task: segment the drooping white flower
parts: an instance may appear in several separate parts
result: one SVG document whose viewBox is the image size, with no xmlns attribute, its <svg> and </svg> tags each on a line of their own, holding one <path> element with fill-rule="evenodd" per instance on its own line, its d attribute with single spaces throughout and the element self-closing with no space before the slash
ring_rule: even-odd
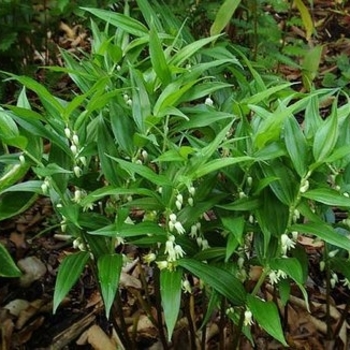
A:
<svg viewBox="0 0 350 350">
<path fill-rule="evenodd" d="M 79 138 L 77 134 L 75 133 L 74 132 L 72 139 L 73 144 L 77 146 L 79 145 Z"/>
<path fill-rule="evenodd" d="M 182 289 L 183 289 L 185 293 L 189 293 L 190 294 L 192 293 L 192 289 L 190 283 L 187 279 L 186 279 L 182 281 Z"/>
<path fill-rule="evenodd" d="M 214 102 L 213 101 L 210 97 L 207 97 L 205 100 L 205 104 L 209 106 L 213 106 Z"/>
<path fill-rule="evenodd" d="M 344 287 L 348 287 L 346 288 L 350 289 L 350 281 L 346 278 L 342 279 L 341 281 Z"/>
<path fill-rule="evenodd" d="M 156 254 L 152 252 L 149 253 L 143 257 L 143 260 L 148 264 L 149 264 L 154 261 L 156 260 Z"/>
<path fill-rule="evenodd" d="M 289 237 L 287 234 L 282 234 L 281 239 L 281 250 L 283 255 L 286 255 L 288 250 L 289 250 L 295 247 L 296 243 L 291 239 Z"/>
<path fill-rule="evenodd" d="M 189 235 L 190 235 L 191 238 L 195 238 L 197 235 L 198 230 L 197 225 L 195 225 L 195 224 L 191 226 L 191 230 Z"/>
<path fill-rule="evenodd" d="M 270 284 L 273 285 L 277 283 L 278 283 L 279 279 L 278 275 L 277 275 L 276 271 L 272 270 L 269 274 L 269 276 Z"/>
<path fill-rule="evenodd" d="M 174 248 L 176 259 L 181 258 L 186 254 L 185 252 L 180 245 L 175 245 Z"/>
<path fill-rule="evenodd" d="M 184 234 L 186 231 L 182 225 L 181 222 L 177 221 L 174 225 L 175 228 L 179 235 L 180 234 Z"/>
<path fill-rule="evenodd" d="M 169 261 L 157 261 L 156 263 L 159 269 L 162 270 L 168 268 L 169 263 L 167 262 Z"/>
<path fill-rule="evenodd" d="M 244 314 L 244 325 L 247 326 L 251 326 L 253 324 L 252 317 L 252 312 L 248 309 L 247 309 Z"/>
</svg>

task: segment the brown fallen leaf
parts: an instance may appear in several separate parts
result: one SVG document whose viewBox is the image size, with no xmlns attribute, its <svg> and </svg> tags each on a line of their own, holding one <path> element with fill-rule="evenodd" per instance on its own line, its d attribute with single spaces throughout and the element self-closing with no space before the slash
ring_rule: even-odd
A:
<svg viewBox="0 0 350 350">
<path fill-rule="evenodd" d="M 89 329 L 84 332 L 77 341 L 77 345 L 83 345 L 90 344 L 94 350 L 115 350 L 117 349 L 116 344 L 114 344 L 104 331 L 97 325 L 92 325 Z"/>
<path fill-rule="evenodd" d="M 23 259 L 19 260 L 17 264 L 19 268 L 23 273 L 23 274 L 20 278 L 20 285 L 23 287 L 27 287 L 33 282 L 40 279 L 40 278 L 44 276 L 47 270 L 45 264 L 35 256 L 30 256 Z"/>
</svg>

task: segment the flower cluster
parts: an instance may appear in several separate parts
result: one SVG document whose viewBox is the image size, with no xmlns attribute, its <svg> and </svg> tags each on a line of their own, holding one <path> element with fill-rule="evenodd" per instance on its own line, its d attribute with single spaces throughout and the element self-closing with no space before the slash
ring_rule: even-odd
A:
<svg viewBox="0 0 350 350">
<path fill-rule="evenodd" d="M 280 269 L 276 271 L 275 270 L 271 270 L 269 274 L 269 278 L 271 285 L 273 285 L 277 283 L 281 278 L 284 279 L 287 277 L 287 274 L 281 270 Z"/>
<path fill-rule="evenodd" d="M 286 256 L 289 249 L 295 248 L 296 243 L 291 239 L 289 237 L 287 234 L 282 234 L 281 239 L 281 249 L 283 256 Z"/>
</svg>

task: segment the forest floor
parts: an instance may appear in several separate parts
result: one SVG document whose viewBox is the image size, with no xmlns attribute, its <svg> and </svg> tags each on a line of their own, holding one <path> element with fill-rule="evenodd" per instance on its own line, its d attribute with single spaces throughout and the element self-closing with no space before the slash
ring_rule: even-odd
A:
<svg viewBox="0 0 350 350">
<path fill-rule="evenodd" d="M 105 317 L 101 298 L 95 281 L 88 268 L 54 316 L 52 312 L 52 304 L 57 268 L 64 257 L 74 251 L 71 241 L 67 241 L 57 225 L 49 202 L 44 198 L 40 198 L 33 206 L 23 214 L 0 223 L 0 241 L 6 245 L 17 263 L 25 273 L 23 278 L 17 279 L 0 278 L 0 350 L 19 349 L 92 349 L 99 350 L 122 349 L 119 338 L 112 324 Z M 285 335 L 291 349 L 350 349 L 349 340 L 349 327 L 350 321 L 349 306 L 350 292 L 338 281 L 328 301 L 326 298 L 324 276 L 318 267 L 323 245 L 303 237 L 299 243 L 307 250 L 309 258 L 309 276 L 306 288 L 311 301 L 309 311 L 299 291 L 295 289 L 288 305 L 280 310 L 284 325 Z M 124 269 L 121 279 L 120 299 L 122 303 L 123 320 L 130 331 L 130 337 L 135 340 L 134 349 L 163 349 L 157 329 L 142 310 L 140 300 L 145 294 L 145 287 L 152 300 L 154 293 L 151 271 L 143 264 L 137 251 L 130 249 L 127 253 L 131 263 Z M 334 10 L 334 1 L 314 1 L 313 13 L 317 32 L 316 40 L 323 45 L 323 52 L 318 78 L 321 83 L 326 73 L 332 72 L 338 79 L 350 79 L 350 7 L 341 11 Z M 233 338 L 232 330 L 220 320 L 219 314 L 213 316 L 204 333 L 197 329 L 198 338 L 204 337 L 205 349 L 218 349 L 220 333 L 224 335 L 225 348 L 230 349 L 229 341 Z M 266 335 L 257 325 L 252 325 L 252 331 L 255 342 L 255 348 L 243 336 L 240 344 L 240 349 L 284 349 L 281 345 Z M 180 318 L 174 334 L 172 349 L 191 349 L 188 334 L 188 319 L 185 314 Z M 199 328 L 203 313 L 197 302 L 199 298 L 199 288 L 189 298 L 192 308 L 195 327 Z M 302 71 L 286 66 L 281 66 L 280 71 L 287 79 L 296 81 L 301 79 Z M 87 37 L 64 37 L 60 45 L 71 45 L 74 40 L 80 40 L 82 45 L 86 45 Z M 289 35 L 305 38 L 305 33 L 301 28 L 293 27 Z M 268 298 L 273 298 L 274 292 L 272 286 L 266 285 L 264 290 Z M 63 89 L 70 83 L 62 80 L 58 89 Z M 146 286 L 141 282 L 145 278 L 149 282 Z M 334 58 L 343 56 L 341 63 Z M 224 331 L 219 331 L 223 325 Z M 327 312 L 327 303 L 330 308 Z"/>
</svg>

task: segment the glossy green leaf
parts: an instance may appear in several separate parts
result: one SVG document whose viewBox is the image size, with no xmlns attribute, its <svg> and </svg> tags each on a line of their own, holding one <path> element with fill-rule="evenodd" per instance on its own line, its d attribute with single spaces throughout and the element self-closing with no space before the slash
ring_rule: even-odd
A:
<svg viewBox="0 0 350 350">
<path fill-rule="evenodd" d="M 214 21 L 210 29 L 210 35 L 216 35 L 220 33 L 227 26 L 231 19 L 231 18 L 239 5 L 241 1 L 242 0 L 226 0 L 220 7 L 217 13 Z"/>
<path fill-rule="evenodd" d="M 313 146 L 313 151 L 314 159 L 318 162 L 322 162 L 327 157 L 331 154 L 337 141 L 338 135 L 338 119 L 336 105 L 334 102 L 331 115 L 324 121 L 320 127 L 316 132 L 314 139 Z"/>
<path fill-rule="evenodd" d="M 98 273 L 99 281 L 101 288 L 102 295 L 105 307 L 105 311 L 107 319 L 109 318 L 110 311 L 114 301 L 116 293 L 118 289 L 119 282 L 121 271 L 123 264 L 123 259 L 122 255 L 118 254 L 107 254 L 100 257 L 97 262 Z"/>
<path fill-rule="evenodd" d="M 306 174 L 307 170 L 307 161 L 308 147 L 306 139 L 302 131 L 301 127 L 295 118 L 292 116 L 287 118 L 284 124 L 284 140 L 288 153 L 299 176 L 302 177 Z"/>
<path fill-rule="evenodd" d="M 137 224 L 125 224 L 118 228 L 117 224 L 113 224 L 106 226 L 94 231 L 90 231 L 89 234 L 96 235 L 100 235 L 114 237 L 132 237 L 144 235 L 166 235 L 166 231 L 161 227 L 157 224 L 149 221 L 145 221 Z"/>
<path fill-rule="evenodd" d="M 217 207 L 227 210 L 232 211 L 252 211 L 258 209 L 260 206 L 260 200 L 256 198 L 241 198 L 231 203 L 223 205 L 217 205 Z"/>
<path fill-rule="evenodd" d="M 37 194 L 29 192 L 17 192 L 3 191 L 0 197 L 0 221 L 6 219 L 10 218 L 22 213 L 26 210 L 30 208 L 38 198 Z"/>
<path fill-rule="evenodd" d="M 303 24 L 306 30 L 306 39 L 309 40 L 314 30 L 314 27 L 312 17 L 308 9 L 302 0 L 294 0 L 294 2 L 298 9 L 300 13 Z"/>
<path fill-rule="evenodd" d="M 233 303 L 233 305 L 244 305 L 246 296 L 246 292 L 244 287 L 242 283 L 231 273 L 226 270 L 197 261 L 193 259 L 182 259 L 178 261 L 178 264 L 186 269 L 203 280 L 207 284 L 216 290 L 225 297 Z"/>
<path fill-rule="evenodd" d="M 347 197 L 341 194 L 337 191 L 329 188 L 318 188 L 316 189 L 310 190 L 302 194 L 303 197 L 328 205 L 332 206 L 345 207 L 350 207 L 350 198 Z"/>
<path fill-rule="evenodd" d="M 109 157 L 113 160 L 120 164 L 122 168 L 129 172 L 130 174 L 134 174 L 135 173 L 148 180 L 157 185 L 162 186 L 171 186 L 172 184 L 171 182 L 166 176 L 158 174 L 153 171 L 148 167 L 144 165 L 136 164 L 137 163 L 128 162 L 122 159 L 118 159 L 114 157 Z"/>
<path fill-rule="evenodd" d="M 29 163 L 20 164 L 22 163 L 16 163 L 18 164 L 14 164 L 8 165 L 0 175 L 0 193 L 4 190 L 15 184 L 18 181 L 26 174 L 30 167 Z"/>
<path fill-rule="evenodd" d="M 53 302 L 53 313 L 55 313 L 59 305 L 77 281 L 81 274 L 90 256 L 90 253 L 86 251 L 80 251 L 80 252 L 69 255 L 63 260 L 59 267 L 56 282 L 54 293 Z"/>
<path fill-rule="evenodd" d="M 270 182 L 269 186 L 272 190 L 278 199 L 283 203 L 288 206 L 293 203 L 294 200 L 297 193 L 297 184 L 292 172 L 279 160 L 275 160 L 270 162 L 269 164 L 261 163 L 261 166 L 265 176 L 271 178 L 276 176 L 278 180 Z"/>
<path fill-rule="evenodd" d="M 247 297 L 247 304 L 254 317 L 261 327 L 269 334 L 280 342 L 285 346 L 289 346 L 288 345 L 284 337 L 283 331 L 281 325 L 279 313 L 277 307 L 274 302 L 270 302 L 264 301 L 255 296 L 248 294 Z"/>
<path fill-rule="evenodd" d="M 146 118 L 151 115 L 151 105 L 143 77 L 142 73 L 131 68 L 130 69 L 131 77 L 131 81 L 133 85 L 132 98 L 133 103 L 132 105 L 133 119 L 135 122 L 139 131 L 142 133 L 146 133 Z"/>
<path fill-rule="evenodd" d="M 171 341 L 172 334 L 177 320 L 180 309 L 181 297 L 182 290 L 181 285 L 181 281 L 183 272 L 181 268 L 178 268 L 174 271 L 170 271 L 166 269 L 160 272 L 160 290 L 162 306 L 163 307 L 165 323 L 167 328 L 168 341 Z"/>
<path fill-rule="evenodd" d="M 221 220 L 225 229 L 229 232 L 229 235 L 227 239 L 226 252 L 225 261 L 227 262 L 234 252 L 237 247 L 237 244 L 243 244 L 243 236 L 245 224 L 245 221 L 243 216 L 238 216 L 240 217 L 222 217 Z"/>
<path fill-rule="evenodd" d="M 306 281 L 303 280 L 304 276 L 303 273 L 303 269 L 299 261 L 295 258 L 278 258 L 273 260 L 272 260 L 270 264 L 271 268 L 275 270 L 281 270 L 284 272 L 295 281 L 300 284 L 302 284 Z"/>
<path fill-rule="evenodd" d="M 307 233 L 315 236 L 335 246 L 342 248 L 346 250 L 350 250 L 350 239 L 336 231 L 334 228 L 327 224 L 322 222 L 309 222 L 304 224 L 295 224 L 291 226 L 290 231 L 296 231 L 302 233 Z"/>
<path fill-rule="evenodd" d="M 148 31 L 146 27 L 140 22 L 135 19 L 123 14 L 101 9 L 91 8 L 82 7 L 82 9 L 90 13 L 108 23 L 118 28 L 120 28 L 131 34 L 139 37 L 146 35 Z"/>
<path fill-rule="evenodd" d="M 164 54 L 163 48 L 158 36 L 157 31 L 154 25 L 151 25 L 149 47 L 152 66 L 162 84 L 165 86 L 169 84 L 171 80 L 171 75 L 167 61 Z"/>
<path fill-rule="evenodd" d="M 22 274 L 14 262 L 11 256 L 3 244 L 0 243 L 0 276 L 3 277 L 20 277 Z"/>
<path fill-rule="evenodd" d="M 215 159 L 207 163 L 202 165 L 192 174 L 192 178 L 195 179 L 202 177 L 215 171 L 220 170 L 226 167 L 236 164 L 240 163 L 254 160 L 254 158 L 246 156 L 241 156 L 243 157 L 230 158 L 230 157 L 218 159 Z"/>
</svg>

